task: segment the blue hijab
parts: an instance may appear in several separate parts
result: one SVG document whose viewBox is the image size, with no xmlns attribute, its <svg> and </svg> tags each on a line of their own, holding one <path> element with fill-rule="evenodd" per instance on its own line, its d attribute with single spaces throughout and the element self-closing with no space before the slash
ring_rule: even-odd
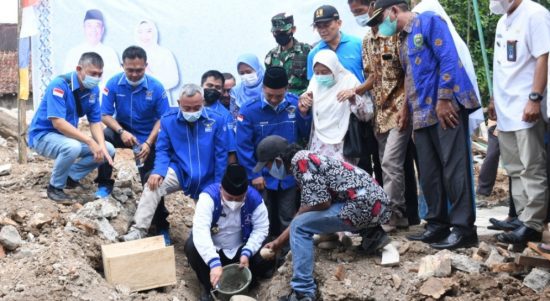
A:
<svg viewBox="0 0 550 301">
<path fill-rule="evenodd" d="M 243 63 L 250 66 L 253 70 L 257 73 L 258 79 L 255 85 L 251 87 L 247 87 L 242 82 L 237 86 L 233 89 L 231 89 L 235 91 L 235 100 L 236 104 L 239 108 L 243 105 L 250 101 L 261 97 L 262 91 L 262 84 L 265 70 L 263 64 L 261 64 L 257 56 L 253 54 L 244 54 L 239 56 L 237 60 L 237 70 L 239 65 L 239 64 Z"/>
</svg>

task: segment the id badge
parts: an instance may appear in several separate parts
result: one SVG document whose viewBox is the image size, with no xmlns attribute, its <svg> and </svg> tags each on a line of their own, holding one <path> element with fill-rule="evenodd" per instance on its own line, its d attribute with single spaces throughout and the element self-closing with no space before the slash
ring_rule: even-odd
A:
<svg viewBox="0 0 550 301">
<path fill-rule="evenodd" d="M 508 40 L 507 43 L 507 61 L 511 62 L 515 62 L 517 57 L 517 40 L 513 40 L 513 41 Z"/>
</svg>

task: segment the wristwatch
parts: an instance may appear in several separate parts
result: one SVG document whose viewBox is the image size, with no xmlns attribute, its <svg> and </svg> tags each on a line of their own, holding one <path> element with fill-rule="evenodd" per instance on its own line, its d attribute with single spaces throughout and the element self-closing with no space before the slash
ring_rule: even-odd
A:
<svg viewBox="0 0 550 301">
<path fill-rule="evenodd" d="M 539 93 L 533 92 L 529 94 L 529 100 L 530 100 L 534 102 L 538 102 L 542 101 L 543 97 L 543 95 Z"/>
<path fill-rule="evenodd" d="M 120 135 L 125 131 L 123 130 L 125 129 L 121 128 L 116 131 L 118 135 Z"/>
</svg>

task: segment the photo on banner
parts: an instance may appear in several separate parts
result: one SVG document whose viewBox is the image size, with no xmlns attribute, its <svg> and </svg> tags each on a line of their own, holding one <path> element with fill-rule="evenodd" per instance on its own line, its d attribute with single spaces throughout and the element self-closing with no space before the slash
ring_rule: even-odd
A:
<svg viewBox="0 0 550 301">
<path fill-rule="evenodd" d="M 206 70 L 215 69 L 237 75 L 236 58 L 243 53 L 255 53 L 262 62 L 269 50 L 277 45 L 271 33 L 271 17 L 282 12 L 293 14 L 297 29 L 296 38 L 300 41 L 314 44 L 319 41 L 319 36 L 312 26 L 313 14 L 316 8 L 328 2 L 316 0 L 294 1 L 290 0 L 272 1 L 242 0 L 237 1 L 205 0 L 200 1 L 180 0 L 155 1 L 151 0 L 120 1 L 104 0 L 52 0 L 43 2 L 38 10 L 43 23 L 48 23 L 40 28 L 40 36 L 36 42 L 47 41 L 49 53 L 34 51 L 32 61 L 48 61 L 51 74 L 46 82 L 55 76 L 74 70 L 80 54 L 86 51 L 96 51 L 103 57 L 105 64 L 102 85 L 112 76 L 121 71 L 121 55 L 125 48 L 131 45 L 138 45 L 147 50 L 149 65 L 146 72 L 159 79 L 169 93 L 172 106 L 176 106 L 179 91 L 184 82 L 200 83 L 200 77 Z M 367 29 L 359 27 L 350 12 L 346 1 L 331 3 L 338 9 L 343 20 L 342 31 L 362 38 Z M 38 82 L 41 73 L 33 74 Z M 33 50 L 39 49 L 41 45 L 35 45 Z M 36 88 L 45 87 L 37 83 Z"/>
</svg>

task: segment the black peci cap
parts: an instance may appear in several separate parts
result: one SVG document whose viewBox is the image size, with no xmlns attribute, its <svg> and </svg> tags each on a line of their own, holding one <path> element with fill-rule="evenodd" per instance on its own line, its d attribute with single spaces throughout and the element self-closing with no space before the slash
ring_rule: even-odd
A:
<svg viewBox="0 0 550 301">
<path fill-rule="evenodd" d="M 263 85 L 269 88 L 274 89 L 279 89 L 284 88 L 288 86 L 288 77 L 284 68 L 282 67 L 269 67 L 265 72 L 263 81 Z"/>
<path fill-rule="evenodd" d="M 225 173 L 222 179 L 221 185 L 225 191 L 229 194 L 234 196 L 238 196 L 243 194 L 247 191 L 248 187 L 248 177 L 246 171 L 244 167 L 238 164 L 234 163 L 227 166 Z"/>
</svg>

